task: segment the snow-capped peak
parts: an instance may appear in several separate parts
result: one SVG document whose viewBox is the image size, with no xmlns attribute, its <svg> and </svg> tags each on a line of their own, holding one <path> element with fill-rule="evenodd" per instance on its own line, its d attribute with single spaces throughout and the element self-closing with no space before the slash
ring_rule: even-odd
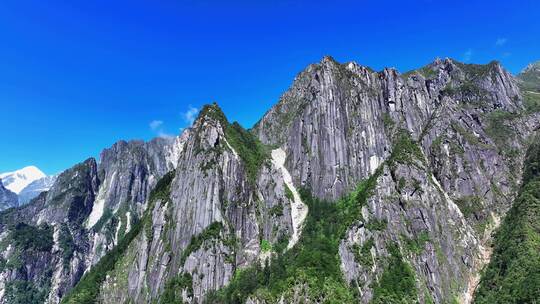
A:
<svg viewBox="0 0 540 304">
<path fill-rule="evenodd" d="M 0 178 L 4 186 L 4 187 L 17 194 L 18 194 L 27 186 L 34 181 L 42 178 L 46 176 L 40 169 L 34 166 L 28 166 L 21 169 L 12 172 L 8 172 L 0 174 Z"/>
</svg>

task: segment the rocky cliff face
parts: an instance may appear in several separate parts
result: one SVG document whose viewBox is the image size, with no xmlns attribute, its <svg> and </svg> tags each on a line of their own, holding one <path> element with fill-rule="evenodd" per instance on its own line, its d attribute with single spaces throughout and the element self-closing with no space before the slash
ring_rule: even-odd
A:
<svg viewBox="0 0 540 304">
<path fill-rule="evenodd" d="M 286 164 L 298 184 L 309 188 L 317 197 L 335 200 L 353 189 L 364 178 L 382 167 L 373 196 L 362 209 L 363 218 L 350 229 L 340 246 L 341 267 L 347 281 L 358 289 L 362 302 L 368 302 L 374 297 L 371 287 L 384 272 L 384 262 L 367 267 L 359 261 L 357 249 L 369 243 L 368 253 L 376 261 L 383 261 L 389 255 L 387 248 L 390 242 L 396 242 L 415 271 L 419 298 L 423 301 L 443 302 L 454 298 L 462 302 L 468 302 L 478 280 L 478 272 L 489 257 L 489 250 L 485 247 L 491 231 L 510 206 L 520 172 L 524 149 L 531 131 L 538 126 L 538 116 L 525 110 L 522 94 L 514 78 L 495 61 L 485 66 L 462 64 L 449 59 L 439 60 L 417 71 L 402 75 L 390 68 L 378 73 L 352 63 L 342 65 L 327 57 L 319 64 L 311 66 L 297 77 L 291 90 L 284 94 L 280 102 L 263 117 L 254 130 L 265 143 L 282 145 L 288 153 Z M 414 161 L 405 158 L 400 161 L 391 161 L 392 155 L 403 152 L 408 144 L 404 137 L 419 148 Z M 380 231 L 369 229 L 369 221 L 383 221 L 388 224 Z M 412 243 L 414 250 L 406 250 Z"/>
<path fill-rule="evenodd" d="M 2 180 L 0 178 L 0 210 L 4 210 L 8 208 L 14 207 L 18 205 L 18 199 L 17 194 L 14 193 L 4 187 L 2 183 Z"/>
<path fill-rule="evenodd" d="M 0 302 L 9 303 L 31 298 L 38 302 L 58 303 L 61 297 L 79 281 L 84 272 L 92 266 L 128 232 L 133 221 L 140 217 L 145 208 L 148 192 L 154 187 L 157 180 L 175 166 L 175 155 L 182 146 L 182 139 L 165 139 L 159 138 L 147 143 L 139 141 L 120 142 L 102 152 L 100 164 L 90 159 L 60 174 L 51 189 L 34 199 L 27 205 L 14 209 L 7 210 L 0 215 L 0 235 L 3 251 L 0 283 L 4 292 L 0 294 Z M 32 248 L 33 239 L 28 231 L 34 231 L 37 237 L 43 237 L 48 243 L 38 249 Z M 21 233 L 18 229 L 18 225 L 24 225 Z M 22 288 L 30 286 L 29 290 Z M 20 234 L 21 240 L 16 239 Z"/>
<path fill-rule="evenodd" d="M 230 125 L 219 108 L 214 105 L 205 107 L 186 138 L 186 145 L 179 155 L 178 164 L 166 193 L 151 202 L 147 220 L 143 224 L 145 233 L 140 233 L 131 243 L 124 254 L 117 262 L 118 268 L 102 283 L 98 302 L 131 301 L 145 303 L 158 299 L 165 293 L 171 298 L 182 299 L 199 303 L 205 294 L 221 287 L 229 282 L 235 270 L 253 264 L 266 253 L 261 244 L 274 243 L 289 239 L 293 231 L 290 204 L 282 171 L 265 157 L 266 151 L 259 150 L 256 141 L 250 145 L 251 135 L 237 125 Z M 253 162 L 259 162 L 255 170 Z M 251 157 L 261 157 L 258 161 Z"/>
<path fill-rule="evenodd" d="M 392 68 L 377 72 L 354 63 L 341 64 L 327 56 L 298 75 L 291 87 L 250 132 L 227 120 L 217 105 L 205 106 L 193 126 L 175 139 L 156 139 L 150 142 L 120 142 L 102 153 L 99 165 L 92 159 L 63 173 L 48 193 L 40 195 L 27 206 L 0 214 L 0 236 L 3 246 L 0 301 L 8 303 L 29 285 L 39 301 L 74 303 L 163 303 L 190 302 L 309 303 L 334 302 L 386 303 L 396 300 L 426 303 L 470 303 L 482 269 L 489 260 L 491 234 L 510 207 L 519 185 L 524 154 L 531 134 L 539 126 L 540 97 L 494 62 L 484 65 L 467 65 L 447 58 L 402 75 Z M 27 238 L 29 231 L 43 236 L 44 244 Z"/>
<path fill-rule="evenodd" d="M 34 299 L 39 302 L 44 302 L 51 298 L 59 295 L 78 280 L 86 267 L 82 258 L 89 247 L 82 224 L 85 218 L 90 212 L 99 184 L 97 176 L 97 166 L 95 160 L 90 159 L 62 173 L 55 184 L 48 193 L 44 193 L 39 196 L 31 203 L 25 206 L 8 210 L 2 213 L 0 225 L 1 229 L 3 266 L 0 278 L 0 283 L 4 292 L 1 300 L 6 303 L 14 303 L 23 302 L 27 299 Z"/>
<path fill-rule="evenodd" d="M 56 180 L 57 176 L 46 176 L 34 181 L 29 184 L 19 192 L 18 196 L 19 200 L 19 205 L 27 204 L 31 200 L 39 195 L 40 193 L 48 191 L 53 185 Z"/>
<path fill-rule="evenodd" d="M 482 272 L 482 276 L 479 287 L 475 290 L 475 303 L 536 303 L 540 297 L 540 289 L 534 286 L 540 286 L 540 172 L 539 162 L 540 158 L 540 139 L 537 135 L 528 150 L 524 163 L 522 183 L 514 202 L 494 236 L 493 254 L 489 264 Z"/>
</svg>

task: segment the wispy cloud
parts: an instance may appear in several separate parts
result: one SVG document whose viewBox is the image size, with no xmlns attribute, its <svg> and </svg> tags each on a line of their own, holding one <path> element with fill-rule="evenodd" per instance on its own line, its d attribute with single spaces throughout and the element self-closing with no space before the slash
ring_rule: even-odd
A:
<svg viewBox="0 0 540 304">
<path fill-rule="evenodd" d="M 472 49 L 468 49 L 463 55 L 463 61 L 465 62 L 469 62 L 472 58 L 473 54 L 473 50 Z"/>
<path fill-rule="evenodd" d="M 149 126 L 152 131 L 156 131 L 157 130 L 163 125 L 163 121 L 159 120 L 154 120 L 150 122 Z"/>
<path fill-rule="evenodd" d="M 149 126 L 150 130 L 158 136 L 165 138 L 170 138 L 175 136 L 165 131 L 166 130 L 164 121 L 158 119 L 150 121 Z M 191 126 L 196 118 L 199 111 L 196 107 L 189 105 L 187 110 L 185 112 L 181 112 L 181 117 L 184 122 L 189 125 L 187 127 Z M 186 128 L 179 128 L 180 133 Z"/>
<path fill-rule="evenodd" d="M 189 105 L 187 111 L 181 113 L 181 116 L 184 121 L 190 126 L 191 126 L 196 118 L 199 111 L 200 110 L 196 108 L 191 105 Z"/>
<path fill-rule="evenodd" d="M 502 46 L 506 44 L 508 40 L 506 39 L 508 38 L 498 38 L 495 43 L 496 46 Z"/>
<path fill-rule="evenodd" d="M 174 136 L 165 132 L 163 126 L 164 126 L 164 122 L 161 120 L 154 120 L 149 123 L 149 125 L 150 129 L 158 136 L 160 137 L 167 138 L 173 137 Z"/>
</svg>

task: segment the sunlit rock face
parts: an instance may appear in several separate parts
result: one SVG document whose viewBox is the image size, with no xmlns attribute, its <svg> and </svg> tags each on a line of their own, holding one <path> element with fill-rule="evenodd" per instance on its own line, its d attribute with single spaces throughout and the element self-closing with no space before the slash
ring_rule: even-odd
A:
<svg viewBox="0 0 540 304">
<path fill-rule="evenodd" d="M 119 142 L 102 152 L 100 162 L 90 159 L 67 170 L 58 176 L 48 191 L 42 192 L 26 205 L 6 211 L 0 215 L 0 237 L 6 240 L 5 244 L 9 250 L 4 250 L 4 260 L 9 261 L 22 256 L 22 263 L 3 269 L 3 274 L 0 278 L 0 285 L 4 286 L 7 293 L 0 294 L 1 300 L 9 304 L 9 292 L 11 288 L 22 281 L 36 286 L 31 291 L 46 302 L 57 303 L 79 280 L 85 271 L 98 262 L 100 258 L 117 244 L 119 240 L 128 232 L 131 225 L 140 218 L 146 207 L 147 196 L 159 178 L 176 166 L 175 156 L 182 147 L 182 136 L 170 139 L 158 138 L 146 143 L 141 141 Z M 14 227 L 18 223 L 23 223 L 35 228 L 39 237 L 47 237 L 38 233 L 50 233 L 51 244 L 50 249 L 38 251 L 18 248 L 10 244 L 14 234 Z M 35 265 L 35 259 L 39 259 L 39 265 Z"/>
<path fill-rule="evenodd" d="M 14 284 L 29 284 L 29 290 L 45 302 L 58 303 L 63 298 L 71 304 L 90 295 L 82 288 L 93 287 L 92 300 L 101 303 L 150 303 L 172 298 L 191 303 L 202 303 L 208 294 L 227 286 L 241 270 L 270 262 L 279 252 L 303 245 L 303 228 L 310 215 L 309 207 L 298 194 L 308 192 L 314 197 L 332 204 L 351 193 L 368 177 L 376 180 L 358 216 L 335 245 L 340 269 L 347 287 L 354 291 L 357 302 L 368 303 L 376 296 L 374 288 L 387 269 L 387 262 L 393 250 L 398 250 L 405 264 L 413 270 L 417 301 L 423 303 L 470 302 L 482 268 L 489 261 L 491 232 L 507 212 L 518 188 L 523 160 L 529 137 L 539 125 L 539 117 L 531 106 L 529 89 L 495 62 L 484 65 L 466 65 L 450 59 L 437 60 L 423 68 L 403 74 L 391 68 L 377 72 L 353 62 L 342 64 L 326 56 L 319 63 L 310 65 L 296 77 L 291 87 L 250 131 L 230 123 L 216 104 L 206 106 L 192 126 L 176 138 L 156 138 L 151 141 L 120 141 L 102 152 L 99 161 L 90 159 L 60 174 L 48 192 L 39 195 L 26 205 L 0 214 L 1 257 L 6 266 L 0 269 L 0 302 L 6 303 L 18 296 Z M 325 299 L 311 299 L 308 282 L 290 282 L 290 289 L 278 297 L 281 303 L 319 303 Z M 94 275 L 101 270 L 101 279 L 74 288 L 85 272 Z M 248 303 L 268 303 L 268 295 L 255 293 L 248 298 Z M 29 232 L 40 236 L 43 242 L 33 242 Z"/>
<path fill-rule="evenodd" d="M 508 209 L 519 182 L 523 154 L 529 137 L 538 124 L 538 115 L 527 112 L 519 82 L 496 62 L 485 65 L 467 65 L 448 59 L 435 61 L 424 68 L 401 75 L 391 68 L 376 72 L 355 63 L 341 64 L 326 56 L 321 62 L 310 66 L 296 77 L 292 86 L 256 125 L 253 131 L 264 143 L 282 146 L 287 152 L 286 165 L 298 186 L 309 188 L 316 197 L 334 201 L 355 189 L 356 185 L 380 167 L 384 168 L 369 203 L 362 210 L 364 219 L 351 228 L 340 246 L 341 266 L 347 281 L 358 289 L 362 302 L 369 302 L 373 295 L 369 286 L 380 277 L 385 263 L 375 263 L 367 267 L 355 260 L 355 250 L 371 240 L 375 241 L 370 252 L 376 262 L 388 255 L 386 248 L 389 242 L 397 242 L 405 253 L 408 244 L 423 238 L 425 243 L 419 252 L 409 252 L 407 257 L 422 284 L 418 290 L 425 289 L 433 301 L 438 303 L 454 298 L 469 303 L 479 277 L 478 272 L 490 257 L 486 244 L 491 232 Z M 418 143 L 421 153 L 416 163 L 405 163 L 389 166 L 387 162 L 396 148 L 396 139 L 402 131 L 409 133 L 412 140 Z M 387 222 L 386 229 L 371 231 L 367 223 L 374 220 Z M 427 301 L 427 296 L 419 292 L 420 301 Z"/>
</svg>

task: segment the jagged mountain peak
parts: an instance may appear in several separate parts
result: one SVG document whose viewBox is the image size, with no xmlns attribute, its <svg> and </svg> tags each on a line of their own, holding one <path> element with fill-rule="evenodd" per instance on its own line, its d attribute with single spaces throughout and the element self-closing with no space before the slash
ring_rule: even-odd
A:
<svg viewBox="0 0 540 304">
<path fill-rule="evenodd" d="M 311 66 L 325 67 L 330 68 L 334 72 L 343 73 L 341 72 L 365 73 L 377 73 L 373 69 L 368 66 L 359 63 L 355 61 L 350 61 L 342 63 L 338 61 L 334 58 L 332 56 L 326 55 L 321 60 L 318 64 L 313 64 L 304 70 L 310 70 Z M 393 69 L 392 67 L 388 69 Z"/>
<path fill-rule="evenodd" d="M 40 169 L 33 165 L 31 166 L 27 166 L 21 169 L 12 172 L 8 172 L 0 174 L 0 177 L 3 181 L 4 186 L 8 189 L 17 194 L 18 194 L 27 186 L 34 181 L 46 176 Z"/>
<path fill-rule="evenodd" d="M 339 66 L 339 63 L 330 55 L 324 55 L 321 59 L 321 64 L 328 63 L 334 64 L 338 64 Z"/>
<path fill-rule="evenodd" d="M 252 137 L 253 135 L 248 135 L 248 131 L 236 121 L 230 122 L 218 104 L 214 102 L 215 103 L 204 105 L 193 125 L 188 131 L 197 134 L 198 141 L 200 140 L 204 141 L 211 146 L 218 140 L 218 137 L 228 137 L 224 134 L 232 135 L 230 134 L 238 132 L 245 134 L 245 136 Z"/>
<path fill-rule="evenodd" d="M 529 72 L 533 72 L 540 73 L 540 60 L 531 63 L 526 66 L 520 73 L 521 74 Z"/>
<path fill-rule="evenodd" d="M 329 55 L 326 55 L 322 57 L 319 63 L 319 65 L 326 67 L 341 67 L 342 65 L 341 63 L 336 60 L 336 59 Z"/>
<path fill-rule="evenodd" d="M 517 75 L 517 79 L 519 79 L 521 85 L 525 90 L 529 91 L 540 92 L 540 61 L 537 61 L 530 64 Z"/>
<path fill-rule="evenodd" d="M 66 170 L 59 174 L 57 178 L 57 183 L 52 187 L 51 192 L 55 189 L 60 187 L 60 184 L 69 184 L 75 180 L 73 179 L 81 178 L 82 175 L 88 172 L 97 172 L 97 162 L 95 158 L 91 157 L 85 160 Z"/>
<path fill-rule="evenodd" d="M 458 87 L 465 83 L 471 83 L 483 87 L 489 87 L 494 79 L 502 79 L 500 85 L 512 86 L 512 76 L 502 68 L 498 62 L 494 61 L 487 64 L 466 64 L 450 58 L 437 58 L 431 63 L 421 68 L 400 75 L 396 68 L 385 68 L 379 72 L 375 72 L 370 68 L 359 64 L 353 61 L 342 64 L 338 62 L 331 56 L 324 56 L 319 63 L 311 64 L 296 76 L 290 89 L 281 96 L 279 102 L 266 113 L 265 117 L 272 113 L 283 118 L 281 124 L 274 127 L 281 128 L 289 123 L 308 103 L 318 100 L 317 96 L 330 89 L 329 94 L 337 90 L 355 88 L 357 94 L 367 94 L 376 99 L 379 97 L 372 95 L 382 87 L 390 85 L 389 89 L 393 89 L 393 86 L 402 86 L 403 80 L 414 74 L 423 76 L 423 80 L 416 79 L 413 87 L 423 87 L 422 81 L 439 78 L 434 89 L 440 91 L 451 82 L 453 86 Z M 255 131 L 260 130 L 264 116 L 254 127 Z M 338 101 L 341 96 L 332 94 L 331 102 Z M 391 98 L 387 94 L 383 94 L 383 98 Z"/>
<path fill-rule="evenodd" d="M 485 64 L 471 63 L 467 63 L 448 57 L 443 58 L 437 57 L 430 63 L 422 67 L 404 73 L 401 75 L 408 76 L 415 72 L 417 72 L 427 78 L 425 72 L 430 73 L 433 77 L 440 69 L 449 73 L 453 71 L 457 72 L 461 72 L 468 77 L 482 76 L 492 71 L 499 72 L 508 73 L 497 60 L 493 60 Z M 322 58 L 319 63 L 312 64 L 299 74 L 300 77 L 307 74 L 304 72 L 311 72 L 315 69 L 323 67 L 330 68 L 326 70 L 336 72 L 341 72 L 347 70 L 354 72 L 356 70 L 363 70 L 372 73 L 377 73 L 372 68 L 365 66 L 353 61 L 342 63 L 339 62 L 331 56 L 326 55 Z M 377 74 L 393 74 L 399 71 L 394 67 L 385 67 Z M 529 65 L 534 67 L 534 64 Z"/>
<path fill-rule="evenodd" d="M 97 161 L 93 158 L 89 158 L 84 161 L 66 170 L 59 174 L 54 184 L 47 193 L 47 202 L 48 208 L 41 211 L 37 219 L 39 223 L 44 221 L 48 223 L 60 223 L 68 221 L 72 224 L 79 226 L 90 211 L 99 186 L 99 179 L 97 175 Z M 31 207 L 32 203 L 25 205 Z"/>
<path fill-rule="evenodd" d="M 420 68 L 409 71 L 402 74 L 404 78 L 416 73 L 421 75 L 427 79 L 436 78 L 441 73 L 449 75 L 453 80 L 463 80 L 465 79 L 470 80 L 485 77 L 493 73 L 499 73 L 507 75 L 510 75 L 501 65 L 499 61 L 493 60 L 486 64 L 466 63 L 460 61 L 449 57 L 442 59 L 437 57 L 434 61 Z"/>
<path fill-rule="evenodd" d="M 288 256 L 285 267 L 302 271 L 307 263 L 317 266 L 326 256 L 330 268 L 277 279 L 278 285 L 289 288 L 291 281 L 299 285 L 272 295 L 276 301 L 260 302 L 258 296 L 267 294 L 263 283 L 254 291 L 229 293 L 243 297 L 242 303 L 275 303 L 279 298 L 291 304 L 309 299 L 311 286 L 305 285 L 309 293 L 296 293 L 295 287 L 304 288 L 302 279 L 326 278 L 329 270 L 339 281 L 338 290 L 354 289 L 359 303 L 382 302 L 378 292 L 392 268 L 407 269 L 411 302 L 440 303 L 452 299 L 466 303 L 475 284 L 475 276 L 484 263 L 483 237 L 490 235 L 491 219 L 501 217 L 513 192 L 511 171 L 518 170 L 525 139 L 536 122 L 496 121 L 509 127 L 492 129 L 491 111 L 507 111 L 517 95 L 515 82 L 497 62 L 484 65 L 468 65 L 449 58 L 437 59 L 417 74 L 428 73 L 430 77 L 416 75 L 406 79 L 393 67 L 375 72 L 354 62 L 340 63 L 328 55 L 301 72 L 292 86 L 249 133 L 237 123 L 230 122 L 216 103 L 205 105 L 192 126 L 176 138 L 160 138 L 149 141 L 120 141 L 102 152 L 100 164 L 91 159 L 64 172 L 47 195 L 47 205 L 43 196 L 17 211 L 31 219 L 54 226 L 54 250 L 44 260 L 54 264 L 54 274 L 29 267 L 18 269 L 17 278 L 27 278 L 29 273 L 38 273 L 52 281 L 49 302 L 55 303 L 68 294 L 67 303 L 79 303 L 89 295 L 97 302 L 164 302 L 164 298 L 193 303 L 203 303 L 207 294 L 258 270 L 250 267 L 261 262 L 282 263 L 274 258 L 293 240 Z M 328 245 L 313 237 L 328 236 L 325 231 L 313 233 L 314 224 L 334 230 L 331 225 L 341 221 L 346 222 Z M 512 149 L 515 168 L 507 164 L 497 141 L 508 141 L 502 148 Z M 317 199 L 325 199 L 338 213 L 336 219 L 318 206 Z M 305 227 L 298 208 L 303 199 L 309 205 Z M 71 252 L 63 247 L 66 234 L 77 242 Z M 328 291 L 322 289 L 318 302 L 348 302 L 330 300 Z M 71 294 L 65 293 L 86 273 L 84 281 Z M 19 256 L 5 251 L 3 259 L 12 261 Z M 34 217 L 31 209 L 45 208 Z M 34 257 L 25 256 L 23 261 L 35 261 Z M 0 282 L 12 279 L 0 275 Z M 298 252 L 315 253 L 307 257 Z M 208 303 L 230 303 L 217 300 Z"/>
<path fill-rule="evenodd" d="M 114 155 L 114 157 L 121 157 L 122 153 L 125 156 L 129 154 L 133 156 L 140 155 L 145 146 L 146 142 L 142 140 L 128 140 L 130 141 L 123 140 L 119 140 L 110 147 L 102 150 L 100 154 L 100 162 L 106 161 L 107 157 L 110 155 Z"/>
<path fill-rule="evenodd" d="M 299 83 L 310 82 L 315 75 L 319 76 L 315 79 L 319 81 L 321 76 L 329 72 L 333 77 L 340 77 L 340 75 L 351 74 L 351 73 L 360 75 L 376 73 L 376 71 L 370 67 L 359 63 L 355 61 L 350 61 L 342 63 L 338 61 L 333 57 L 329 55 L 324 55 L 319 62 L 312 63 L 306 66 L 306 68 L 299 72 L 295 77 L 292 85 L 293 87 Z"/>
<path fill-rule="evenodd" d="M 488 63 L 484 64 L 470 63 L 465 63 L 452 59 L 450 59 L 453 63 L 465 73 L 473 77 L 479 77 L 486 76 L 490 73 L 508 73 L 501 65 L 499 61 L 493 60 Z"/>
<path fill-rule="evenodd" d="M 219 105 L 215 102 L 204 105 L 198 115 L 193 125 L 195 129 L 204 124 L 205 121 L 210 120 L 218 122 L 223 126 L 225 126 L 229 124 L 228 120 Z"/>
</svg>

